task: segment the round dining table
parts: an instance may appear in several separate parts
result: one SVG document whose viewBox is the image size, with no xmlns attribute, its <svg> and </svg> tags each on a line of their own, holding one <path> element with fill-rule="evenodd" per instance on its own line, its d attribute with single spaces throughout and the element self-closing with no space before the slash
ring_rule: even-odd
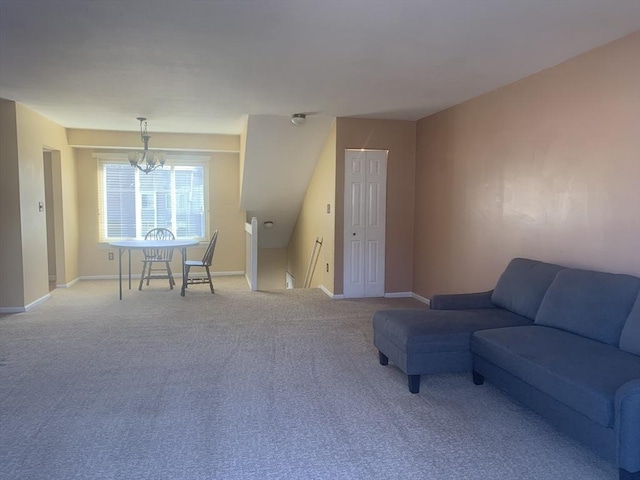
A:
<svg viewBox="0 0 640 480">
<path fill-rule="evenodd" d="M 136 250 L 158 248 L 180 248 L 182 264 L 182 281 L 184 286 L 186 282 L 186 275 L 185 262 L 187 259 L 187 247 L 195 246 L 199 245 L 199 241 L 194 239 L 152 240 L 134 239 L 132 240 L 125 240 L 109 242 L 109 245 L 119 249 L 119 297 L 122 301 L 122 256 L 125 250 L 128 252 L 128 283 L 129 291 L 131 288 L 131 250 Z M 181 288 L 181 295 L 184 296 L 184 288 Z"/>
</svg>

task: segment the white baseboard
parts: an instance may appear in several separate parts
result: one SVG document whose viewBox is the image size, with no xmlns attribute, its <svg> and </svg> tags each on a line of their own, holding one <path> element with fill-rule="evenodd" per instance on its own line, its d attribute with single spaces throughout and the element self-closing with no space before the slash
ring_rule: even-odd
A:
<svg viewBox="0 0 640 480">
<path fill-rule="evenodd" d="M 384 294 L 384 298 L 410 298 L 413 296 L 412 292 L 390 292 Z"/>
<path fill-rule="evenodd" d="M 245 275 L 245 271 L 228 271 L 226 272 L 211 272 L 212 277 L 219 276 L 228 276 Z"/>
<path fill-rule="evenodd" d="M 320 290 L 328 296 L 333 299 L 344 299 L 344 295 L 342 294 L 337 294 L 339 295 L 334 294 L 327 289 L 327 288 L 322 285 L 319 285 Z"/>
<path fill-rule="evenodd" d="M 411 297 L 419 301 L 428 305 L 430 305 L 430 299 L 424 297 L 412 292 L 411 295 Z"/>
<path fill-rule="evenodd" d="M 23 307 L 0 307 L 0 313 L 23 313 L 43 303 L 51 298 L 51 296 L 48 292 L 47 294 Z"/>
<path fill-rule="evenodd" d="M 419 301 L 428 305 L 430 304 L 430 299 L 426 298 L 412 292 L 390 292 L 384 294 L 384 298 L 413 298 Z M 333 299 L 343 299 L 345 298 L 343 294 L 334 294 L 325 287 L 323 285 L 319 285 L 319 288 L 328 296 Z"/>
<path fill-rule="evenodd" d="M 6 314 L 23 313 L 26 311 L 25 307 L 0 307 L 0 314 Z"/>
<path fill-rule="evenodd" d="M 118 280 L 119 276 L 117 275 L 95 275 L 93 276 L 82 276 L 78 278 L 81 280 Z M 214 277 L 227 276 L 244 275 L 244 271 L 227 271 L 225 272 L 211 272 L 211 276 Z M 192 272 L 189 277 L 196 278 L 206 278 L 206 273 Z M 139 280 L 141 275 L 139 274 L 132 273 L 131 278 Z M 181 278 L 181 272 L 174 272 L 174 278 Z M 123 273 L 122 277 L 123 281 L 128 280 L 128 274 Z"/>
<path fill-rule="evenodd" d="M 76 277 L 75 279 L 65 284 L 56 284 L 56 288 L 70 288 L 81 280 L 81 277 Z"/>
<path fill-rule="evenodd" d="M 32 302 L 25 306 L 25 311 L 27 311 L 43 303 L 51 298 L 51 295 L 49 292 L 40 298 Z"/>
<path fill-rule="evenodd" d="M 119 276 L 117 275 L 94 275 L 90 276 L 82 276 L 78 278 L 83 281 L 107 280 L 118 280 Z M 132 274 L 131 277 L 133 279 L 139 279 L 141 274 Z M 122 276 L 123 281 L 128 280 L 128 275 L 124 274 Z"/>
</svg>

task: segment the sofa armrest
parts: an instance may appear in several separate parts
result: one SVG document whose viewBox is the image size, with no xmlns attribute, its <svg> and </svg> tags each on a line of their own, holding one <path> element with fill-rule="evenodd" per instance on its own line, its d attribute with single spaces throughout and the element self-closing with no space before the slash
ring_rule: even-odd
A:
<svg viewBox="0 0 640 480">
<path fill-rule="evenodd" d="M 614 404 L 615 406 L 615 426 L 619 467 L 631 472 L 635 472 L 640 471 L 640 427 L 640 384 L 640 378 L 629 381 L 617 389 L 615 396 Z"/>
<path fill-rule="evenodd" d="M 433 296 L 430 301 L 430 308 L 436 310 L 451 310 L 474 309 L 485 309 L 496 308 L 491 301 L 491 297 L 493 290 L 487 292 L 460 294 L 436 295 Z"/>
</svg>

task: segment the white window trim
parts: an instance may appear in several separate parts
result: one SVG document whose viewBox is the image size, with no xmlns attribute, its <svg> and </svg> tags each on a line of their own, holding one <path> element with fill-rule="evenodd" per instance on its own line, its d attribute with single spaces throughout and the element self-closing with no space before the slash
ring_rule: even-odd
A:
<svg viewBox="0 0 640 480">
<path fill-rule="evenodd" d="M 204 168 L 204 186 L 203 190 L 205 209 L 205 227 L 204 238 L 200 240 L 201 244 L 209 241 L 210 233 L 210 207 L 209 184 L 209 164 L 212 157 L 200 155 L 177 155 L 165 154 L 165 165 L 169 166 L 184 165 L 202 165 Z M 96 181 L 97 183 L 98 207 L 102 202 L 102 197 L 105 189 L 105 185 L 103 185 L 104 177 L 102 177 L 100 163 L 119 163 L 130 164 L 128 154 L 126 153 L 99 152 L 92 153 L 92 157 L 97 160 L 97 167 L 96 171 L 97 177 Z M 98 224 L 98 245 L 106 245 L 110 241 L 102 237 L 103 227 Z M 100 215 L 98 215 L 98 222 L 101 221 Z"/>
</svg>

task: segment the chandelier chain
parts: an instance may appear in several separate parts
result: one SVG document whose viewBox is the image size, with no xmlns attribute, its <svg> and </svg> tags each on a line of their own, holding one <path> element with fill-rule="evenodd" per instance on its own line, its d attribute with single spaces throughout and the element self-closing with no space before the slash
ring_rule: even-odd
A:
<svg viewBox="0 0 640 480">
<path fill-rule="evenodd" d="M 140 124 L 140 135 L 143 146 L 143 152 L 133 152 L 129 154 L 129 159 L 131 166 L 147 174 L 158 168 L 162 168 L 166 162 L 163 154 L 159 153 L 150 154 L 148 147 L 150 136 L 147 129 L 147 119 L 144 117 L 136 117 Z"/>
</svg>

